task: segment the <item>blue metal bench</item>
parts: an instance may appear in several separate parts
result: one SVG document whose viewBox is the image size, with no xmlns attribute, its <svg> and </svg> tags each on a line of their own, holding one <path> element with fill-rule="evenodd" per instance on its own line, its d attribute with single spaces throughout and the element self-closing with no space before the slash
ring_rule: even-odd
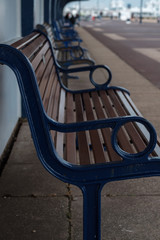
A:
<svg viewBox="0 0 160 240">
<path fill-rule="evenodd" d="M 62 70 L 56 66 L 51 45 L 47 38 L 44 35 L 34 32 L 11 45 L 0 44 L 0 63 L 8 65 L 14 72 L 18 81 L 33 139 L 38 156 L 44 167 L 53 175 L 65 182 L 76 185 L 82 190 L 83 196 L 83 240 L 101 240 L 101 190 L 106 183 L 113 181 L 126 179 L 155 176 L 160 174 L 160 144 L 157 140 L 156 133 L 154 129 L 150 123 L 142 117 L 132 101 L 126 89 L 118 87 L 110 87 L 111 73 L 107 66 L 99 66 L 108 72 L 108 80 L 103 84 L 97 84 L 94 80 L 93 76 L 98 66 L 90 66 L 82 68 L 65 70 L 70 72 L 79 71 L 84 71 L 89 72 L 89 80 L 93 83 L 93 88 L 79 91 L 74 91 L 67 88 L 63 85 L 59 72 Z"/>
<path fill-rule="evenodd" d="M 81 38 L 80 39 L 78 32 L 74 29 L 73 25 L 72 27 L 70 26 L 71 27 L 62 26 L 64 27 L 60 26 L 60 25 L 58 21 L 59 20 L 53 20 L 53 28 L 55 32 L 55 34 L 59 37 L 64 36 L 62 37 L 69 38 L 75 38 L 80 40 Z"/>
<path fill-rule="evenodd" d="M 53 29 L 51 25 L 45 23 L 42 25 L 43 24 L 39 24 L 35 27 L 39 30 L 47 34 L 51 41 L 56 59 L 61 66 L 64 67 L 68 67 L 70 66 L 83 64 L 84 65 L 91 65 L 95 64 L 95 62 L 90 56 L 89 52 L 84 48 L 79 45 L 72 45 L 72 43 L 68 44 L 70 45 L 66 47 L 65 44 L 66 44 L 65 40 L 61 41 L 62 40 L 56 41 L 55 39 Z"/>
<path fill-rule="evenodd" d="M 53 21 L 53 25 L 52 28 L 53 26 L 54 39 L 57 41 L 64 41 L 66 47 L 67 47 L 71 44 L 79 45 L 82 41 L 83 40 L 79 37 L 78 33 L 73 30 L 69 31 L 71 30 L 67 31 L 66 29 L 66 31 L 62 31 L 57 24 L 57 22 L 55 21 Z"/>
</svg>

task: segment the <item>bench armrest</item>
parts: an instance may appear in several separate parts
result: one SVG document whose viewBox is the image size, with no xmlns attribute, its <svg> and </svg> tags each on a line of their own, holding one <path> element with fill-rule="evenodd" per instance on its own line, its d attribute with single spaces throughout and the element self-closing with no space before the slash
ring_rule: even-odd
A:
<svg viewBox="0 0 160 240">
<path fill-rule="evenodd" d="M 85 51 L 87 51 L 87 50 L 83 48 L 79 45 L 75 45 L 77 46 L 73 46 L 63 47 L 64 46 L 60 47 L 54 47 L 55 50 L 62 51 L 69 51 L 70 52 L 70 56 L 75 60 L 77 59 L 81 59 L 84 55 Z M 74 51 L 78 51 L 79 52 L 79 56 L 77 57 L 75 56 Z"/>
<path fill-rule="evenodd" d="M 67 133 L 85 131 L 90 130 L 94 130 L 106 128 L 112 128 L 113 132 L 112 133 L 111 140 L 113 149 L 117 152 L 117 154 L 121 156 L 124 160 L 130 160 L 141 159 L 145 156 L 148 158 L 150 154 L 151 154 L 155 147 L 157 142 L 157 135 L 155 130 L 151 123 L 147 120 L 142 117 L 138 116 L 128 116 L 112 118 L 108 119 L 104 119 L 92 121 L 88 121 L 73 123 L 64 124 L 62 123 L 56 122 L 47 116 L 48 123 L 50 128 L 50 130 L 54 130 Z M 117 136 L 119 129 L 127 123 L 132 123 L 134 122 L 138 124 L 136 125 L 142 124 L 142 127 L 147 129 L 149 134 L 148 135 L 148 144 L 145 149 L 141 152 L 133 154 L 126 152 L 119 147 L 117 140 Z"/>
<path fill-rule="evenodd" d="M 60 41 L 67 42 L 65 41 L 70 42 L 79 42 L 79 43 L 83 41 L 79 38 L 73 37 L 65 37 L 67 38 L 64 37 L 60 39 L 59 39 L 55 37 L 54 38 L 55 41 Z"/>
<path fill-rule="evenodd" d="M 66 69 L 59 67 L 59 70 L 62 72 L 67 74 L 71 73 L 86 72 L 84 71 L 89 72 L 89 77 L 90 81 L 96 89 L 106 89 L 111 81 L 112 77 L 112 74 L 110 68 L 106 65 L 90 65 L 92 66 L 88 66 L 76 68 L 70 68 Z M 99 84 L 95 82 L 93 78 L 93 74 L 96 69 L 100 69 L 98 68 L 102 68 L 106 70 L 108 74 L 108 78 L 106 82 L 102 84 Z"/>
</svg>

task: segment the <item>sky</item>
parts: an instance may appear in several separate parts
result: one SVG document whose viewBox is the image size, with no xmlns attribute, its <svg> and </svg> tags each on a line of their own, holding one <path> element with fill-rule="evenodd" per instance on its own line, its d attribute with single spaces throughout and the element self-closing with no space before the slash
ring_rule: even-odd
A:
<svg viewBox="0 0 160 240">
<path fill-rule="evenodd" d="M 112 0 L 90 0 L 88 1 L 83 1 L 81 2 L 81 6 L 85 8 L 90 7 L 94 7 L 96 8 L 99 3 L 99 8 L 103 8 L 108 7 L 111 1 Z M 124 0 L 125 5 L 128 6 L 126 5 L 131 4 L 132 7 L 136 7 L 135 6 L 139 7 L 140 5 L 141 0 Z M 144 3 L 150 0 L 143 0 L 143 4 L 146 4 Z M 71 3 L 67 6 L 72 5 L 72 6 L 75 5 L 75 3 Z M 77 2 L 76 3 L 77 5 Z"/>
</svg>

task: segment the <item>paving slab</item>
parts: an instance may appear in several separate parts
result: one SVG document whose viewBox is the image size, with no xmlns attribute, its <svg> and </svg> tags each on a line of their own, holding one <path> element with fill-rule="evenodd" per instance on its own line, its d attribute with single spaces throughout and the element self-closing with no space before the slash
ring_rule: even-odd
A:
<svg viewBox="0 0 160 240">
<path fill-rule="evenodd" d="M 67 185 L 50 175 L 44 168 L 37 157 L 27 122 L 24 122 L 21 127 L 18 135 L 7 163 L 0 178 L 0 239 L 6 240 L 10 239 L 14 240 L 21 239 L 28 240 L 53 239 L 66 240 L 69 236 L 69 219 L 68 217 L 70 213 L 69 206 L 69 202 Z"/>
<path fill-rule="evenodd" d="M 4 198 L 0 198 L 0 239 L 3 240 L 37 240 L 41 239 L 46 240 L 68 240 L 68 224 L 67 215 L 68 205 L 67 198 L 63 197 L 62 198 L 56 197 L 48 198 L 50 197 L 43 197 L 39 198 L 31 197 L 8 197 Z"/>
<path fill-rule="evenodd" d="M 67 195 L 67 184 L 64 183 L 55 178 L 48 173 L 41 165 L 27 164 L 8 164 L 8 166 L 6 167 L 0 180 L 0 196 L 8 195 L 15 196 L 31 196 L 29 195 L 38 196 L 63 196 Z"/>
<path fill-rule="evenodd" d="M 146 196 L 142 197 L 135 196 L 123 197 L 103 197 L 102 200 L 102 240 L 110 239 L 111 240 L 132 240 L 130 239 L 138 240 L 142 239 L 149 240 L 154 239 L 159 240 L 159 226 L 160 220 L 159 215 L 157 211 L 157 207 L 159 210 L 160 204 L 160 198 L 155 197 L 151 196 L 147 197 Z"/>
<path fill-rule="evenodd" d="M 27 123 L 23 123 L 21 128 L 16 141 L 13 148 L 7 164 L 4 170 L 0 179 L 0 195 L 7 195 L 22 196 L 35 195 L 35 196 L 39 195 L 41 196 L 46 195 L 50 196 L 55 195 L 67 195 L 67 185 L 55 178 L 44 169 L 38 158 L 34 147 L 29 128 Z"/>
<path fill-rule="evenodd" d="M 158 209 L 160 208 L 160 196 L 111 196 L 102 196 L 102 224 L 101 228 L 102 234 L 102 240 L 132 240 L 130 239 L 139 240 L 150 240 L 152 239 L 159 240 L 159 227 L 160 221 Z M 82 217 L 82 204 L 83 202 L 82 197 L 78 196 L 72 203 L 72 240 L 83 240 Z"/>
</svg>

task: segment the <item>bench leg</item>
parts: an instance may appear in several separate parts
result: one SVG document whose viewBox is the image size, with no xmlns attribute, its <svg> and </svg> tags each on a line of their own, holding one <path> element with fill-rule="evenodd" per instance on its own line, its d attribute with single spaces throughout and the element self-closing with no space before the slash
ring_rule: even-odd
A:
<svg viewBox="0 0 160 240">
<path fill-rule="evenodd" d="M 98 183 L 97 184 L 93 184 L 85 185 L 86 186 L 82 187 L 83 197 L 83 240 L 100 240 L 101 238 L 101 192 L 103 185 L 102 185 Z"/>
</svg>

